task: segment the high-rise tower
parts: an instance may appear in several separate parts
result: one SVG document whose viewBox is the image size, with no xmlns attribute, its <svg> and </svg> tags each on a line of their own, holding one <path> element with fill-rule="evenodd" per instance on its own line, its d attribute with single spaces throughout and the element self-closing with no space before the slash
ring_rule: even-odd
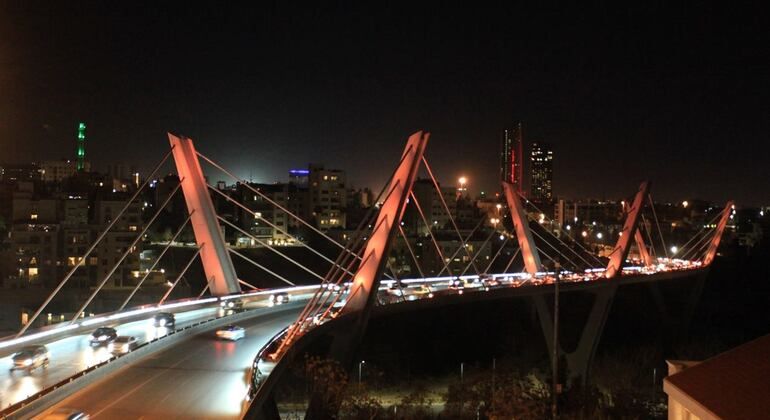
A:
<svg viewBox="0 0 770 420">
<path fill-rule="evenodd" d="M 76 169 L 79 171 L 83 171 L 85 168 L 85 135 L 86 125 L 83 121 L 78 124 L 77 135 L 77 164 Z"/>
<path fill-rule="evenodd" d="M 540 142 L 533 142 L 531 152 L 531 199 L 535 201 L 549 201 L 553 198 L 552 191 L 553 165 L 553 153 L 551 147 L 548 143 Z"/>
<path fill-rule="evenodd" d="M 513 128 L 504 129 L 502 138 L 500 156 L 500 168 L 501 180 L 513 184 L 516 192 L 523 195 L 523 161 L 524 157 L 523 152 L 523 132 L 522 123 L 518 122 Z"/>
</svg>

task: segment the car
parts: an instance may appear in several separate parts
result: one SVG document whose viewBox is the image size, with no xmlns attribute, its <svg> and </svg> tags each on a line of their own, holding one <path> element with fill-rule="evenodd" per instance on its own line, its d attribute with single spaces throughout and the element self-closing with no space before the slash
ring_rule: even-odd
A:
<svg viewBox="0 0 770 420">
<path fill-rule="evenodd" d="M 217 338 L 229 340 L 236 341 L 245 337 L 245 329 L 239 326 L 233 325 L 228 325 L 221 328 L 216 331 Z"/>
<path fill-rule="evenodd" d="M 89 415 L 79 410 L 70 408 L 58 408 L 43 417 L 42 416 L 42 420 L 87 420 L 91 417 Z"/>
<path fill-rule="evenodd" d="M 132 336 L 118 336 L 113 342 L 108 345 L 108 349 L 111 353 L 120 354 L 127 353 L 133 350 L 138 346 L 138 342 L 136 338 Z"/>
<path fill-rule="evenodd" d="M 90 346 L 102 346 L 107 345 L 113 341 L 118 337 L 117 331 L 113 328 L 104 326 L 98 328 L 91 334 L 90 339 Z"/>
<path fill-rule="evenodd" d="M 227 310 L 239 310 L 243 309 L 244 303 L 241 299 L 237 298 L 233 298 L 231 299 L 221 300 L 220 305 L 221 308 Z"/>
<path fill-rule="evenodd" d="M 387 293 L 397 296 L 404 296 L 405 293 L 408 286 L 402 283 L 398 282 L 393 282 L 393 284 L 387 289 Z"/>
<path fill-rule="evenodd" d="M 152 324 L 156 327 L 160 327 L 171 328 L 175 327 L 175 317 L 173 313 L 164 312 L 160 312 L 155 315 L 152 320 Z"/>
<path fill-rule="evenodd" d="M 269 302 L 272 304 L 278 305 L 289 302 L 290 298 L 290 295 L 286 292 L 277 292 L 279 293 L 272 294 L 269 299 Z"/>
<path fill-rule="evenodd" d="M 49 353 L 46 347 L 42 345 L 35 345 L 29 346 L 23 348 L 12 356 L 13 365 L 10 369 L 11 371 L 18 370 L 22 370 L 31 371 L 41 366 L 45 368 L 49 365 Z"/>
<path fill-rule="evenodd" d="M 500 285 L 500 281 L 492 277 L 487 277 L 482 279 L 481 283 L 485 290 L 488 291 L 492 288 L 494 288 Z"/>
</svg>

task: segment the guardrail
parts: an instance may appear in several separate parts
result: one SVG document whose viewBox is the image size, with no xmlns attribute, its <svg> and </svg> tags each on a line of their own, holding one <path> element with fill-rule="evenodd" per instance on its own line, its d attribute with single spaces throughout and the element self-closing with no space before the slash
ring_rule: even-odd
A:
<svg viewBox="0 0 770 420">
<path fill-rule="evenodd" d="M 36 393 L 21 401 L 11 405 L 0 411 L 0 418 L 5 419 L 27 418 L 39 413 L 74 392 L 80 390 L 122 367 L 138 361 L 143 358 L 177 343 L 177 342 L 194 334 L 259 315 L 259 309 L 251 309 L 240 312 L 200 321 L 174 330 L 165 335 L 143 343 L 133 350 L 127 353 L 110 357 L 109 359 L 70 376 Z"/>
</svg>

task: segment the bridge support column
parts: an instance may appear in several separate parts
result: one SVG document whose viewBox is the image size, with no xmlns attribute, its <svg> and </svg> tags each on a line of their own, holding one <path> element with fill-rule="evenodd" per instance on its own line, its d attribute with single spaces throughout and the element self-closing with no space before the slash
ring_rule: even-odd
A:
<svg viewBox="0 0 770 420">
<path fill-rule="evenodd" d="M 593 292 L 594 301 L 575 349 L 570 352 L 565 352 L 562 347 L 557 350 L 566 359 L 568 371 L 568 377 L 570 381 L 580 381 L 583 385 L 587 382 L 593 360 L 618 287 L 617 283 L 611 283 Z M 533 297 L 541 327 L 550 354 L 553 353 L 554 344 L 553 340 L 554 324 L 551 314 L 552 312 L 547 303 L 545 295 L 537 295 Z"/>
<path fill-rule="evenodd" d="M 168 135 L 181 184 L 197 244 L 201 249 L 200 256 L 211 294 L 215 296 L 221 296 L 240 292 L 241 288 L 223 236 L 201 167 L 192 140 L 184 137 L 178 137 L 170 133 Z"/>
<path fill-rule="evenodd" d="M 644 203 L 644 200 L 648 193 L 649 189 L 649 183 L 645 181 L 641 184 L 630 208 L 620 236 L 612 253 L 607 267 L 605 273 L 605 278 L 612 278 L 621 272 L 623 264 L 624 264 L 630 248 L 631 241 L 635 238 L 638 231 L 638 223 Z"/>
<path fill-rule="evenodd" d="M 254 418 L 254 420 L 281 420 L 280 414 L 275 400 L 274 395 L 271 394 L 263 403 L 261 406 L 261 410 L 258 412 Z"/>
<path fill-rule="evenodd" d="M 334 336 L 328 352 L 329 357 L 338 361 L 344 367 L 351 369 L 354 355 L 365 332 L 368 321 L 387 261 L 387 255 L 393 238 L 398 229 L 427 144 L 429 134 L 420 131 L 410 136 L 398 167 L 388 188 L 386 197 L 381 207 L 371 236 L 366 244 L 362 260 L 353 278 L 348 301 L 341 311 L 341 315 L 356 316 L 354 325 L 345 332 Z M 317 395 L 312 395 L 306 415 L 306 420 L 323 419 L 328 418 L 328 413 L 337 411 L 339 407 L 327 407 L 328 403 Z"/>
</svg>

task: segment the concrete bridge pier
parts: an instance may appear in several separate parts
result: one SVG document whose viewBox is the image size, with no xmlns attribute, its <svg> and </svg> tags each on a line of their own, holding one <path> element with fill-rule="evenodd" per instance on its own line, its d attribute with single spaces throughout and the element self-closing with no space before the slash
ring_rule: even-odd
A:
<svg viewBox="0 0 770 420">
<path fill-rule="evenodd" d="M 609 282 L 606 286 L 593 291 L 594 301 L 585 323 L 576 347 L 572 352 L 565 352 L 560 344 L 558 351 L 562 358 L 566 360 L 569 382 L 580 381 L 583 386 L 587 383 L 590 370 L 608 316 L 618 287 L 617 282 Z M 540 324 L 546 341 L 549 354 L 553 354 L 554 344 L 554 324 L 552 316 L 552 311 L 546 300 L 546 295 L 537 295 L 533 297 Z"/>
</svg>

